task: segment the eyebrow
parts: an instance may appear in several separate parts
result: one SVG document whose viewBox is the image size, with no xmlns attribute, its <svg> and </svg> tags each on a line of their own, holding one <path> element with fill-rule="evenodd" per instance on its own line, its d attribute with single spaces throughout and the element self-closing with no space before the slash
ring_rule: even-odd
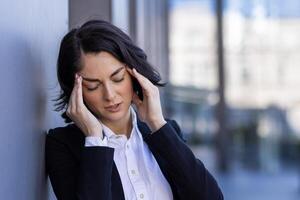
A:
<svg viewBox="0 0 300 200">
<path fill-rule="evenodd" d="M 82 76 L 83 80 L 85 80 L 91 82 L 101 82 L 99 83 L 103 82 L 98 79 L 89 78 L 85 77 Z M 123 69 L 126 67 L 123 67 L 125 66 L 121 67 L 115 71 L 110 75 L 110 79 L 111 78 L 118 73 Z"/>
</svg>

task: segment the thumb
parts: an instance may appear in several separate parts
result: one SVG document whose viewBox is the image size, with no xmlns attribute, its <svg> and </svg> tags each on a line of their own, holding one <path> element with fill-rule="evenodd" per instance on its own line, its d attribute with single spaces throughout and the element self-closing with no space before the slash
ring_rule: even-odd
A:
<svg viewBox="0 0 300 200">
<path fill-rule="evenodd" d="M 132 99 L 133 103 L 138 107 L 142 104 L 142 101 L 141 101 L 136 93 L 134 93 Z"/>
</svg>

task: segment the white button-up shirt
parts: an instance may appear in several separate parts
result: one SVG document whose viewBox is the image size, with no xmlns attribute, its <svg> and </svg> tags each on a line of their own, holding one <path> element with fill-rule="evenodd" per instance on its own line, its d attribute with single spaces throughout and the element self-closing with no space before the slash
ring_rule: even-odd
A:
<svg viewBox="0 0 300 200">
<path fill-rule="evenodd" d="M 129 138 L 127 139 L 126 135 L 117 135 L 109 128 L 103 124 L 102 125 L 104 133 L 104 137 L 102 141 L 99 137 L 86 137 L 85 142 L 85 146 L 108 146 L 114 148 L 114 161 L 119 172 L 126 200 L 170 200 L 174 198 L 169 184 L 162 173 L 153 155 L 144 141 L 137 125 L 137 117 L 134 109 L 130 106 L 132 123 L 133 127 Z"/>
</svg>

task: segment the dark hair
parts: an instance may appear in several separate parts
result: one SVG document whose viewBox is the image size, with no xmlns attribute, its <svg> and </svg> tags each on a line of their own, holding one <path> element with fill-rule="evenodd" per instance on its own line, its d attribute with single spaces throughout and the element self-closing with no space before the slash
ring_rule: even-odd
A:
<svg viewBox="0 0 300 200">
<path fill-rule="evenodd" d="M 73 121 L 66 115 L 66 111 L 73 87 L 74 86 L 75 74 L 82 69 L 81 62 L 81 58 L 82 54 L 97 53 L 104 51 L 112 54 L 115 58 L 124 63 L 131 68 L 135 68 L 140 73 L 146 77 L 155 85 L 159 86 L 163 86 L 167 83 L 160 83 L 161 77 L 158 71 L 152 67 L 150 63 L 147 60 L 147 56 L 143 50 L 135 45 L 131 39 L 125 33 L 115 26 L 108 22 L 100 20 L 92 20 L 88 21 L 78 28 L 73 29 L 64 36 L 61 42 L 57 63 L 57 75 L 61 90 L 59 95 L 55 100 L 55 111 L 64 111 L 61 115 L 65 122 L 69 123 Z M 142 88 L 134 77 L 133 79 L 133 88 L 142 100 Z"/>
</svg>

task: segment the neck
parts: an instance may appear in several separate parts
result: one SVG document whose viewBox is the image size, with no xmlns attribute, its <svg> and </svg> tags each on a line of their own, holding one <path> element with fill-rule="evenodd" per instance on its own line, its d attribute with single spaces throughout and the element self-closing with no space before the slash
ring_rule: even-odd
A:
<svg viewBox="0 0 300 200">
<path fill-rule="evenodd" d="M 129 109 L 125 117 L 117 121 L 108 121 L 106 122 L 102 121 L 103 125 L 104 124 L 114 132 L 115 134 L 119 135 L 123 135 L 125 134 L 129 139 L 132 128 L 132 124 L 131 113 L 130 109 Z"/>
</svg>

